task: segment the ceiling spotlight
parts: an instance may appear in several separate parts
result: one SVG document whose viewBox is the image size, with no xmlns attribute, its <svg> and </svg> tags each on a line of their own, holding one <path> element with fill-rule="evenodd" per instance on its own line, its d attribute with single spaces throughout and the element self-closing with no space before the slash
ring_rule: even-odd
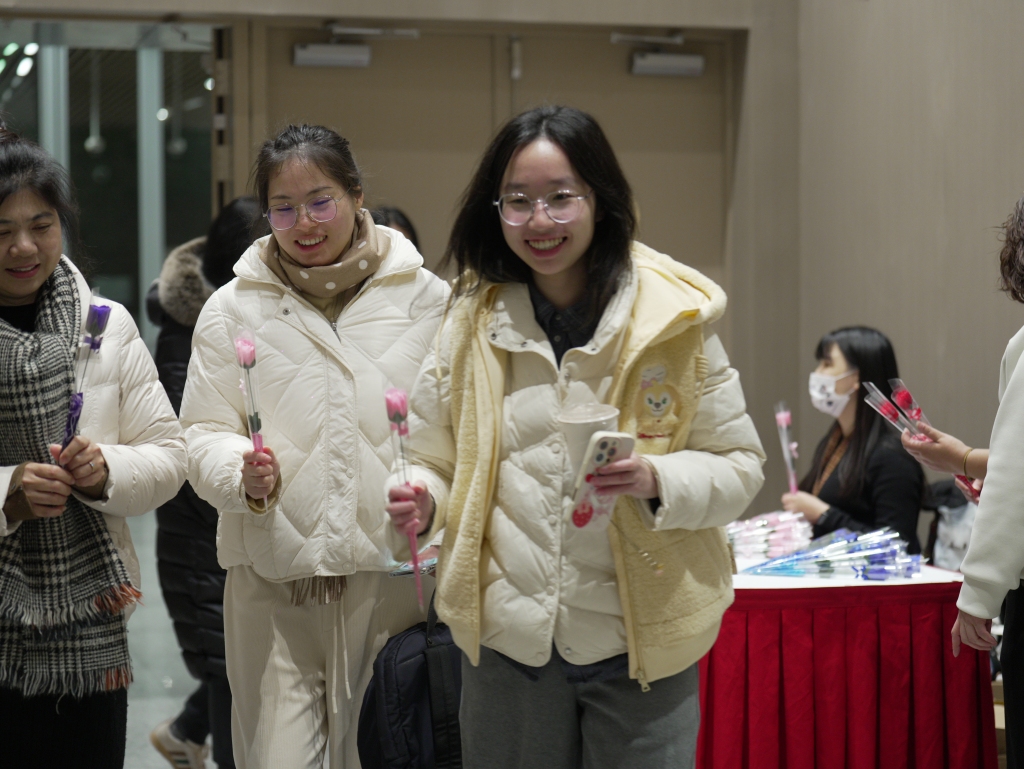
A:
<svg viewBox="0 0 1024 769">
<path fill-rule="evenodd" d="M 157 111 L 156 116 L 159 121 L 163 122 L 167 120 L 169 116 L 169 111 L 165 108 L 159 108 Z"/>
<path fill-rule="evenodd" d="M 21 60 L 17 66 L 16 73 L 19 77 L 25 77 L 31 72 L 33 65 L 33 59 L 25 57 Z"/>
<path fill-rule="evenodd" d="M 3 56 L 10 56 L 18 50 L 19 46 L 17 43 L 12 42 L 12 43 L 7 44 L 3 50 Z"/>
<path fill-rule="evenodd" d="M 7 63 L 6 59 L 0 59 L 0 73 L 1 73 L 5 70 Z"/>
<path fill-rule="evenodd" d="M 39 49 L 39 45 L 35 42 L 31 42 L 26 45 L 24 49 L 24 53 L 29 56 L 33 56 L 37 53 Z"/>
<path fill-rule="evenodd" d="M 215 88 L 215 83 L 214 78 L 210 77 L 204 81 L 204 87 L 207 91 L 211 91 Z"/>
</svg>

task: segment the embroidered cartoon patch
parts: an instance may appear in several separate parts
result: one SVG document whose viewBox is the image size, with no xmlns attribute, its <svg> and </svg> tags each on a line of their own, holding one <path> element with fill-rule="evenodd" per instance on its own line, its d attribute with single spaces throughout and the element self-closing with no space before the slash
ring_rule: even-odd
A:
<svg viewBox="0 0 1024 769">
<path fill-rule="evenodd" d="M 670 435 L 678 423 L 678 416 L 680 401 L 678 393 L 673 386 L 666 384 L 667 372 L 662 364 L 642 370 L 640 391 L 637 397 L 636 410 L 638 432 L 637 438 L 661 438 Z"/>
</svg>

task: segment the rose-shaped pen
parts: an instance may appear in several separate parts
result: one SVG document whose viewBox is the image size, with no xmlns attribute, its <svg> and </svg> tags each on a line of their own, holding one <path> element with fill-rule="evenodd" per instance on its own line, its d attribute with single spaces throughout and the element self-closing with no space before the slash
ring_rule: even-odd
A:
<svg viewBox="0 0 1024 769">
<path fill-rule="evenodd" d="M 924 414 L 922 409 L 900 377 L 888 380 L 892 390 L 892 400 L 905 416 L 914 437 L 920 440 L 931 440 L 916 427 L 919 422 L 930 427 L 931 423 Z M 954 478 L 958 480 L 968 489 L 973 489 L 973 480 L 962 474 L 954 474 Z M 967 493 L 971 500 L 976 503 L 981 499 L 977 491 L 968 491 Z"/>
<path fill-rule="evenodd" d="M 241 370 L 240 390 L 245 401 L 247 422 L 254 450 L 259 452 L 263 451 L 263 441 L 261 431 L 262 425 L 259 404 L 259 388 L 255 336 L 254 332 L 247 328 L 242 328 L 236 335 L 234 342 L 236 357 Z M 268 510 L 268 498 L 264 497 L 264 510 Z"/>
<path fill-rule="evenodd" d="M 909 421 L 913 424 L 920 422 L 930 426 L 931 424 L 914 398 L 902 380 L 898 378 L 888 380 L 892 390 L 892 400 L 906 416 Z"/>
<path fill-rule="evenodd" d="M 62 449 L 67 447 L 76 434 L 84 402 L 84 384 L 89 363 L 93 354 L 99 351 L 111 311 L 110 305 L 91 304 L 87 313 L 85 329 L 76 352 L 74 392 L 71 397 L 62 444 Z"/>
<path fill-rule="evenodd" d="M 897 408 L 893 403 L 889 401 L 875 384 L 869 381 L 864 383 L 866 391 L 865 402 L 888 422 L 901 432 L 907 429 L 916 440 L 926 440 L 925 436 L 921 435 L 914 424 L 907 419 Z"/>
<path fill-rule="evenodd" d="M 796 453 L 797 444 L 791 440 L 792 416 L 784 402 L 779 402 L 775 408 L 776 420 L 779 436 L 787 471 L 788 482 L 790 493 L 798 493 L 798 486 L 794 460 Z"/>
<path fill-rule="evenodd" d="M 396 444 L 396 457 L 398 458 L 399 476 L 403 485 L 412 487 L 408 477 L 403 438 L 409 435 L 408 420 L 408 399 L 406 391 L 396 388 L 389 388 L 385 393 L 385 403 L 393 440 Z M 407 533 L 411 555 L 412 568 L 415 580 L 420 611 L 424 610 L 424 605 L 417 539 L 415 528 L 409 528 Z"/>
</svg>

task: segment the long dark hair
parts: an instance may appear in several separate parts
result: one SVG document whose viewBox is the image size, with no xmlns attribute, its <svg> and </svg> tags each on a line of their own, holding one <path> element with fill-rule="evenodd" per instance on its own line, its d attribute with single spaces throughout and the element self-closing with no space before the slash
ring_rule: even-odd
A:
<svg viewBox="0 0 1024 769">
<path fill-rule="evenodd" d="M 10 196 L 22 190 L 31 190 L 56 211 L 59 219 L 67 254 L 80 268 L 86 267 L 84 252 L 80 240 L 78 222 L 79 211 L 73 185 L 67 171 L 40 146 L 8 129 L 4 121 L 0 118 L 0 206 Z"/>
<path fill-rule="evenodd" d="M 833 347 L 837 346 L 848 362 L 851 369 L 857 369 L 860 386 L 852 395 L 856 400 L 855 422 L 848 447 L 836 470 L 842 496 L 854 496 L 860 493 L 865 481 L 868 458 L 891 429 L 882 417 L 864 402 L 865 382 L 873 382 L 888 398 L 891 394 L 890 379 L 899 377 L 895 354 L 890 340 L 881 332 L 870 327 L 856 326 L 840 328 L 823 336 L 816 347 L 815 358 L 820 361 L 828 357 Z M 811 491 L 827 460 L 824 455 L 831 439 L 840 428 L 837 422 L 817 447 L 810 470 L 800 483 L 800 490 Z"/>
<path fill-rule="evenodd" d="M 297 156 L 317 167 L 327 176 L 333 179 L 346 188 L 351 195 L 362 192 L 362 177 L 351 150 L 349 141 L 331 129 L 323 126 L 303 124 L 287 126 L 275 137 L 264 142 L 257 156 L 252 173 L 252 184 L 262 212 L 269 208 L 268 192 L 270 180 L 290 158 Z"/>
<path fill-rule="evenodd" d="M 260 209 L 260 203 L 253 197 L 246 196 L 237 198 L 226 205 L 211 224 L 208 230 L 202 258 L 202 271 L 205 278 L 216 288 L 223 286 L 234 277 L 233 266 L 255 238 L 261 237 L 269 232 L 269 226 Z"/>
<path fill-rule="evenodd" d="M 1003 225 L 1003 246 L 1000 253 L 1001 288 L 1011 296 L 1015 301 L 1024 303 L 1024 196 L 1016 204 L 1014 210 Z"/>
<path fill-rule="evenodd" d="M 538 139 L 547 138 L 562 150 L 577 173 L 593 190 L 596 203 L 595 227 L 592 243 L 583 257 L 586 270 L 586 294 L 589 316 L 598 318 L 616 290 L 619 276 L 627 269 L 631 244 L 637 228 L 632 192 L 609 142 L 596 120 L 585 112 L 567 106 L 544 106 L 523 113 L 513 118 L 499 130 L 485 152 L 464 194 L 445 254 L 444 266 L 454 262 L 461 278 L 456 284 L 454 295 L 474 292 L 484 280 L 495 283 L 531 283 L 531 270 L 510 248 L 505 241 L 494 200 L 498 198 L 503 177 L 515 151 Z"/>
</svg>

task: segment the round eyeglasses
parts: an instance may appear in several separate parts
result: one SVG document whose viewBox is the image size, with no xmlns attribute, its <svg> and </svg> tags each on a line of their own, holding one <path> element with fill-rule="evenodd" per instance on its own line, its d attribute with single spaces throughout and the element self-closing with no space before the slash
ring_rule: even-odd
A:
<svg viewBox="0 0 1024 769">
<path fill-rule="evenodd" d="M 347 192 L 336 198 L 328 195 L 315 198 L 297 206 L 285 204 L 270 207 L 264 214 L 273 229 L 278 230 L 286 230 L 295 226 L 298 221 L 299 209 L 304 209 L 308 217 L 315 222 L 321 223 L 329 221 L 335 218 L 337 214 L 337 201 L 343 198 Z"/>
<path fill-rule="evenodd" d="M 550 193 L 544 197 L 532 200 L 523 193 L 508 193 L 499 197 L 494 203 L 502 220 L 513 226 L 525 225 L 534 215 L 538 203 L 542 205 L 548 217 L 554 222 L 564 224 L 572 221 L 579 215 L 583 207 L 583 201 L 590 197 L 592 193 L 581 195 L 571 191 L 562 190 Z"/>
</svg>

